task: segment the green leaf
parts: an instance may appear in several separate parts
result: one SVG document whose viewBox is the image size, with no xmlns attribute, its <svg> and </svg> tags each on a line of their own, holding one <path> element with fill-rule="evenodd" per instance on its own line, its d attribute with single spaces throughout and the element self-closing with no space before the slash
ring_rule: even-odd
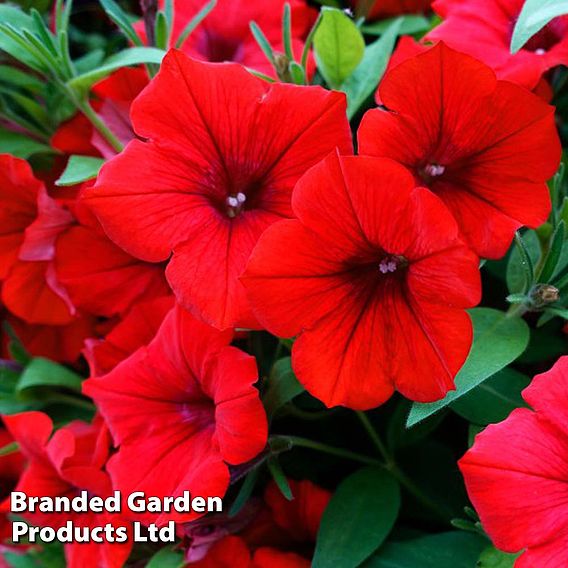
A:
<svg viewBox="0 0 568 568">
<path fill-rule="evenodd" d="M 56 180 L 55 185 L 60 186 L 68 186 L 73 185 L 96 178 L 100 169 L 105 161 L 104 159 L 88 156 L 72 155 L 69 159 L 66 167 L 61 176 Z"/>
<path fill-rule="evenodd" d="M 265 56 L 274 66 L 275 64 L 275 59 L 274 50 L 272 46 L 261 29 L 255 21 L 251 21 L 249 25 L 252 34 L 258 45 Z"/>
<path fill-rule="evenodd" d="M 510 368 L 504 368 L 458 400 L 451 404 L 451 409 L 470 422 L 481 425 L 486 425 L 502 421 L 516 408 L 527 406 L 521 395 L 522 390 L 530 384 L 530 378 L 523 374 Z"/>
<path fill-rule="evenodd" d="M 292 492 L 287 479 L 282 469 L 276 456 L 271 456 L 267 461 L 267 465 L 272 477 L 283 496 L 289 501 L 294 499 Z"/>
<path fill-rule="evenodd" d="M 550 247 L 545 259 L 542 269 L 537 279 L 539 283 L 548 283 L 555 273 L 562 254 L 565 238 L 565 223 L 561 220 L 556 229 L 550 241 Z"/>
<path fill-rule="evenodd" d="M 19 444 L 16 442 L 12 442 L 0 448 L 0 457 L 6 456 L 15 453 L 19 451 Z"/>
<path fill-rule="evenodd" d="M 102 66 L 76 77 L 67 82 L 67 86 L 74 89 L 86 89 L 98 81 L 109 75 L 114 71 L 123 67 L 151 63 L 156 64 L 160 64 L 166 53 L 164 50 L 150 47 L 132 47 L 124 50 L 107 59 Z"/>
<path fill-rule="evenodd" d="M 0 83 L 8 84 L 28 91 L 35 94 L 41 92 L 44 87 L 44 83 L 37 77 L 13 67 L 5 65 L 0 65 Z"/>
<path fill-rule="evenodd" d="M 0 49 L 8 53 L 16 59 L 37 70 L 41 70 L 42 66 L 38 64 L 37 60 L 34 53 L 24 48 L 21 43 L 4 33 L 0 33 Z M 16 30 L 24 30 L 32 31 L 34 27 L 33 19 L 22 11 L 22 10 L 9 5 L 0 5 L 0 23 L 10 25 Z"/>
<path fill-rule="evenodd" d="M 80 376 L 63 366 L 44 358 L 39 357 L 33 359 L 24 370 L 17 385 L 17 391 L 20 392 L 27 388 L 51 386 L 52 387 L 63 387 L 81 392 L 82 379 Z"/>
<path fill-rule="evenodd" d="M 184 556 L 182 550 L 178 549 L 174 549 L 174 547 L 164 547 L 154 554 L 146 565 L 146 568 L 180 568 L 185 565 Z"/>
<path fill-rule="evenodd" d="M 169 33 L 168 22 L 164 12 L 158 11 L 155 24 L 155 29 L 156 47 L 163 49 L 167 49 L 169 44 Z"/>
<path fill-rule="evenodd" d="M 367 24 L 362 27 L 362 31 L 366 34 L 373 35 L 383 35 L 396 21 L 400 21 L 400 26 L 397 32 L 400 35 L 408 35 L 415 34 L 427 31 L 430 29 L 430 22 L 425 16 L 419 15 L 414 15 L 410 14 L 397 18 L 390 18 Z"/>
<path fill-rule="evenodd" d="M 241 510 L 252 494 L 260 473 L 260 468 L 256 467 L 246 476 L 236 497 L 229 510 L 229 518 L 236 516 Z"/>
<path fill-rule="evenodd" d="M 277 361 L 274 365 L 268 381 L 268 387 L 263 397 L 263 401 L 268 417 L 272 418 L 277 410 L 304 391 L 304 387 L 299 383 L 292 370 L 290 356 Z"/>
<path fill-rule="evenodd" d="M 517 246 L 513 246 L 507 266 L 507 271 L 506 278 L 508 289 L 511 294 L 522 293 L 528 291 L 525 289 L 526 281 L 525 274 L 526 270 L 522 263 L 521 252 Z M 524 248 L 528 254 L 530 261 L 533 266 L 537 264 L 541 254 L 541 249 L 539 240 L 535 231 L 527 231 L 521 238 L 524 244 Z"/>
<path fill-rule="evenodd" d="M 218 0 L 209 0 L 203 7 L 188 23 L 183 30 L 177 39 L 175 47 L 179 50 L 183 44 L 190 35 L 215 7 Z"/>
<path fill-rule="evenodd" d="M 0 129 L 0 153 L 8 153 L 20 158 L 26 159 L 35 154 L 42 152 L 51 152 L 53 151 L 49 145 L 38 142 L 24 135 Z"/>
<path fill-rule="evenodd" d="M 455 531 L 426 536 L 406 541 L 388 543 L 369 561 L 362 566 L 365 568 L 474 568 L 481 552 L 487 545 L 487 541 L 479 535 L 471 533 Z"/>
<path fill-rule="evenodd" d="M 357 67 L 363 58 L 365 47 L 363 36 L 352 19 L 347 16 L 343 11 L 337 9 L 324 7 L 321 14 L 321 20 L 314 36 L 314 46 L 317 65 L 319 70 L 329 86 L 334 89 L 338 89 Z"/>
<path fill-rule="evenodd" d="M 513 568 L 516 560 L 520 555 L 522 553 L 514 554 L 509 554 L 501 551 L 491 546 L 483 551 L 475 568 Z"/>
<path fill-rule="evenodd" d="M 142 47 L 143 45 L 142 41 L 132 26 L 130 18 L 114 0 L 100 0 L 101 5 L 109 17 L 119 28 L 123 33 L 135 46 Z"/>
<path fill-rule="evenodd" d="M 568 13 L 568 0 L 526 0 L 514 28 L 512 36 L 510 49 L 512 54 L 516 53 L 536 34 L 552 20 L 557 17 Z"/>
<path fill-rule="evenodd" d="M 509 317 L 503 312 L 488 308 L 476 308 L 469 311 L 473 323 L 474 331 L 474 338 L 471 352 L 455 380 L 456 390 L 449 392 L 442 400 L 431 403 L 414 403 L 407 421 L 407 427 L 411 427 L 457 400 L 487 379 L 517 359 L 527 347 L 530 335 L 529 328 L 523 319 L 516 317 Z"/>
<path fill-rule="evenodd" d="M 358 566 L 372 554 L 388 536 L 397 518 L 400 505 L 400 491 L 397 481 L 384 469 L 376 467 L 369 467 L 357 471 L 342 482 L 337 489 L 323 515 L 318 534 L 312 568 L 354 568 Z"/>
<path fill-rule="evenodd" d="M 347 114 L 349 119 L 353 118 L 361 106 L 375 90 L 384 74 L 394 47 L 401 23 L 402 19 L 396 19 L 379 40 L 366 47 L 362 61 L 342 85 L 341 90 L 346 93 L 348 102 Z"/>
</svg>

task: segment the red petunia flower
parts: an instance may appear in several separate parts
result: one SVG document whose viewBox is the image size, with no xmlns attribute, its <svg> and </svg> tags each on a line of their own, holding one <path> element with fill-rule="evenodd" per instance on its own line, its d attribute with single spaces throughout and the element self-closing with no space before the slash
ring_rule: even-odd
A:
<svg viewBox="0 0 568 568">
<path fill-rule="evenodd" d="M 474 445 L 459 462 L 470 498 L 480 516 L 483 526 L 498 548 L 508 552 L 526 551 L 516 560 L 515 568 L 565 568 L 568 564 L 568 427 L 568 357 L 561 357 L 550 371 L 535 377 L 530 386 L 523 391 L 523 397 L 533 410 L 525 408 L 516 409 L 505 421 L 489 426 L 476 437 Z"/>
<path fill-rule="evenodd" d="M 140 349 L 105 376 L 86 381 L 84 390 L 95 402 L 108 423 L 119 452 L 109 460 L 108 467 L 116 487 L 126 495 L 136 490 L 155 496 L 177 496 L 188 490 L 196 497 L 223 496 L 229 484 L 229 464 L 240 464 L 252 459 L 264 448 L 267 438 L 267 423 L 264 411 L 254 384 L 258 376 L 254 358 L 229 345 L 232 332 L 220 332 L 196 320 L 178 306 L 167 316 L 158 333 L 149 346 Z M 148 522 L 164 523 L 168 520 L 187 521 L 197 517 L 196 513 L 172 513 L 137 515 Z"/>
<path fill-rule="evenodd" d="M 258 326 L 238 279 L 260 235 L 269 225 L 292 214 L 290 204 L 292 189 L 301 175 L 337 146 L 345 153 L 351 150 L 351 137 L 345 111 L 345 95 L 318 88 L 278 84 L 269 86 L 235 64 L 207 64 L 194 61 L 173 49 L 165 58 L 159 74 L 133 104 L 132 117 L 136 133 L 148 141 L 133 140 L 121 154 L 103 166 L 96 185 L 85 194 L 108 235 L 121 247 L 138 258 L 153 262 L 167 260 L 173 254 L 167 268 L 167 277 L 179 301 L 197 317 L 219 328 Z"/>
<path fill-rule="evenodd" d="M 544 73 L 554 67 L 568 64 L 568 17 L 564 16 L 554 19 L 531 39 L 520 51 L 513 55 L 510 50 L 512 34 L 519 15 L 524 4 L 524 0 L 436 0 L 432 6 L 434 11 L 445 20 L 427 35 L 428 40 L 442 40 L 455 49 L 468 54 L 484 62 L 494 69 L 499 79 L 508 80 L 522 85 L 532 90 L 539 82 Z"/>
<path fill-rule="evenodd" d="M 250 30 L 250 22 L 256 22 L 276 52 L 284 53 L 282 33 L 282 17 L 285 0 L 264 0 L 260 2 L 252 2 L 248 0 L 218 0 L 216 6 L 183 43 L 181 47 L 182 51 L 196 60 L 212 62 L 234 62 L 271 76 L 275 75 L 273 67 L 261 50 Z M 302 40 L 308 33 L 317 16 L 317 12 L 306 4 L 306 0 L 291 0 L 292 48 L 297 61 L 301 56 L 304 45 Z M 174 47 L 187 24 L 203 9 L 204 3 L 200 0 L 175 0 L 173 30 L 169 47 Z M 141 37 L 146 38 L 144 23 L 138 22 L 136 28 Z M 160 0 L 160 4 L 163 8 L 164 2 Z"/>
<path fill-rule="evenodd" d="M 109 476 L 103 469 L 109 450 L 109 437 L 106 429 L 99 419 L 92 425 L 74 421 L 52 435 L 53 425 L 51 419 L 43 413 L 34 411 L 3 417 L 6 426 L 20 446 L 21 451 L 29 461 L 28 465 L 14 490 L 23 492 L 28 496 L 50 497 L 63 496 L 73 497 L 83 490 L 104 498 L 113 494 Z M 129 556 L 132 543 L 100 543 L 91 542 L 64 544 L 68 568 L 120 568 Z M 77 527 L 104 527 L 108 522 L 116 527 L 120 526 L 127 527 L 129 523 L 117 514 L 103 513 L 44 513 L 38 512 L 21 513 L 23 517 L 34 525 L 58 528 L 70 520 Z"/>
<path fill-rule="evenodd" d="M 281 337 L 299 335 L 292 352 L 293 367 L 299 379 L 310 392 L 329 406 L 342 405 L 357 409 L 373 408 L 387 400 L 395 389 L 412 400 L 431 401 L 441 398 L 453 385 L 453 379 L 468 354 L 472 339 L 471 321 L 464 309 L 476 304 L 480 297 L 480 280 L 477 257 L 459 240 L 457 226 L 441 201 L 425 188 L 416 188 L 412 175 L 396 162 L 383 159 L 332 155 L 308 172 L 297 184 L 292 205 L 299 220 L 282 221 L 268 230 L 258 243 L 242 279 L 257 316 L 267 329 Z"/>
<path fill-rule="evenodd" d="M 352 0 L 351 4 L 355 7 L 356 11 L 364 7 L 368 10 L 367 19 L 372 20 L 376 19 L 392 17 L 404 14 L 415 14 L 427 12 L 430 8 L 432 0 Z"/>
<path fill-rule="evenodd" d="M 549 193 L 545 182 L 555 173 L 560 161 L 561 149 L 554 122 L 554 109 L 526 90 L 509 82 L 497 81 L 492 70 L 485 65 L 440 43 L 426 52 L 397 65 L 384 79 L 379 88 L 380 101 L 389 110 L 374 109 L 365 114 L 358 133 L 360 153 L 394 159 L 410 169 L 419 183 L 428 187 L 443 200 L 456 219 L 463 237 L 478 255 L 487 258 L 499 258 L 505 254 L 515 231 L 524 224 L 534 229 L 545 221 L 550 211 Z"/>
</svg>

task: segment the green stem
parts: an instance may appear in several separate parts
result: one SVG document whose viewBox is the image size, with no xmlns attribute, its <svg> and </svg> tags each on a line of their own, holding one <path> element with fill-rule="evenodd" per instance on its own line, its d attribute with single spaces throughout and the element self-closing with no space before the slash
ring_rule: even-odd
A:
<svg viewBox="0 0 568 568">
<path fill-rule="evenodd" d="M 384 460 L 388 469 L 389 464 L 394 463 L 392 457 L 385 446 L 377 432 L 374 428 L 371 422 L 366 414 L 362 411 L 356 411 L 356 414 L 379 453 Z"/>
<path fill-rule="evenodd" d="M 361 411 L 355 411 L 358 417 L 373 443 L 384 461 L 383 467 L 396 478 L 399 482 L 408 492 L 414 496 L 417 501 L 434 512 L 441 518 L 446 519 L 451 518 L 451 512 L 445 513 L 441 511 L 439 505 L 422 492 L 422 491 L 406 473 L 402 471 L 396 463 L 393 457 L 381 439 L 378 433 L 365 413 Z"/>
<path fill-rule="evenodd" d="M 96 113 L 88 101 L 76 101 L 75 103 L 79 109 L 89 120 L 117 153 L 120 153 L 123 149 L 123 145 L 120 141 L 104 122 Z"/>
<path fill-rule="evenodd" d="M 522 317 L 529 309 L 526 304 L 522 303 L 517 303 L 515 304 L 511 304 L 506 313 L 506 318 Z"/>
<path fill-rule="evenodd" d="M 308 439 L 294 436 L 283 436 L 294 446 L 307 448 L 311 449 L 339 457 L 355 461 L 369 465 L 382 465 L 379 461 L 368 456 L 340 448 L 335 447 Z"/>
</svg>

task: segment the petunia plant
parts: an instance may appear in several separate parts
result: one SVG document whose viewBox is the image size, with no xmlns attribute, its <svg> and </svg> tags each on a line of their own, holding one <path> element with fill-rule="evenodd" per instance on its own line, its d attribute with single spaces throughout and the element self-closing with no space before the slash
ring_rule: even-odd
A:
<svg viewBox="0 0 568 568">
<path fill-rule="evenodd" d="M 564 568 L 568 565 L 568 177 L 564 149 L 568 143 L 568 4 L 561 0 L 58 0 L 16 0 L 0 6 L 0 566 L 84 568 L 193 566 L 203 568 Z"/>
</svg>

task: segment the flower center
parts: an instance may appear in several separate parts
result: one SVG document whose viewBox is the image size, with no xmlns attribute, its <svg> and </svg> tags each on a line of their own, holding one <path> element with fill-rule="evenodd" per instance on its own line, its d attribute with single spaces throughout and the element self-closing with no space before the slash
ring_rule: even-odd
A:
<svg viewBox="0 0 568 568">
<path fill-rule="evenodd" d="M 442 176 L 446 171 L 446 166 L 433 162 L 431 162 L 417 168 L 418 177 L 425 185 L 429 185 L 433 181 Z"/>
<path fill-rule="evenodd" d="M 405 267 L 408 263 L 406 259 L 402 256 L 396 255 L 387 255 L 381 259 L 379 263 L 379 271 L 384 275 L 396 272 L 399 268 Z"/>
<path fill-rule="evenodd" d="M 239 192 L 235 194 L 231 194 L 225 199 L 226 208 L 226 212 L 229 218 L 234 218 L 240 214 L 243 208 L 246 201 L 246 196 L 243 192 Z"/>
</svg>

